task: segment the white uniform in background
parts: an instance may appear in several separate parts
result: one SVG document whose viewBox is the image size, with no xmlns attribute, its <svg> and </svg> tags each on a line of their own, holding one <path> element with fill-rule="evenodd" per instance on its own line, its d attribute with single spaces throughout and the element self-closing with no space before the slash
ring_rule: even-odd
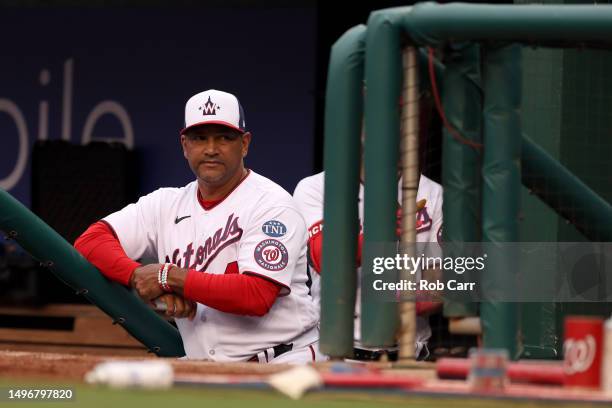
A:
<svg viewBox="0 0 612 408">
<path fill-rule="evenodd" d="M 421 174 L 417 194 L 417 201 L 426 200 L 425 207 L 416 214 L 417 229 L 416 242 L 440 242 L 442 230 L 442 203 L 443 195 L 442 186 Z M 324 172 L 302 179 L 297 185 L 294 192 L 294 198 L 297 205 L 306 222 L 310 237 L 323 229 L 324 179 Z M 415 337 L 416 345 L 416 354 L 418 357 L 431 335 L 431 331 L 427 317 L 417 316 L 417 332 Z M 360 288 L 358 287 L 356 306 L 355 330 L 354 334 L 357 346 L 363 348 L 359 343 L 360 335 Z M 320 306 L 320 276 L 315 272 L 313 276 L 312 294 L 316 304 Z M 364 212 L 363 204 L 364 200 L 364 191 L 363 184 L 360 184 L 359 195 L 359 218 L 361 226 L 363 226 Z M 398 202 L 401 203 L 401 184 L 398 183 Z M 361 267 L 357 272 L 361 274 Z"/>
</svg>

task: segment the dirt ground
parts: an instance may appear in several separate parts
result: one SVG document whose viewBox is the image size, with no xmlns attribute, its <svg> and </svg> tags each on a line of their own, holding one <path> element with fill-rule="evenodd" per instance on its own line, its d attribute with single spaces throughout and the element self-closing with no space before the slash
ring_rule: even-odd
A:
<svg viewBox="0 0 612 408">
<path fill-rule="evenodd" d="M 62 354 L 54 353 L 0 350 L 0 377 L 11 378 L 35 378 L 74 381 L 83 382 L 84 375 L 99 363 L 106 361 L 128 360 L 132 361 L 139 360 L 160 359 L 155 356 L 140 358 L 110 355 Z M 288 365 L 266 365 L 251 363 L 242 363 L 224 364 L 201 361 L 190 361 L 166 358 L 172 365 L 176 375 L 219 374 L 255 374 L 260 375 L 271 374 L 288 369 Z"/>
<path fill-rule="evenodd" d="M 0 377 L 54 379 L 82 382 L 85 374 L 101 362 L 110 361 L 156 360 L 160 358 L 155 356 L 142 357 L 124 356 L 109 354 L 92 355 L 88 354 L 66 354 L 43 352 L 0 350 Z M 216 374 L 223 375 L 268 375 L 287 370 L 291 366 L 282 364 L 232 363 L 219 363 L 203 361 L 191 361 L 172 358 L 164 358 L 172 365 L 176 376 L 208 375 Z M 403 370 L 393 370 L 398 374 L 404 373 L 426 379 L 435 378 L 435 371 L 432 364 L 422 363 L 417 369 Z M 322 371 L 326 371 L 332 363 L 322 363 L 315 366 Z M 389 364 L 382 363 L 377 365 L 370 365 L 371 368 L 383 369 L 390 368 Z"/>
</svg>

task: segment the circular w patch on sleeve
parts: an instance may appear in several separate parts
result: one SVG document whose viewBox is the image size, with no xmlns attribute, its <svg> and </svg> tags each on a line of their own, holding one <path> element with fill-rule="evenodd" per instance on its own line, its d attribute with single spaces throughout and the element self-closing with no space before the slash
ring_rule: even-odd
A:
<svg viewBox="0 0 612 408">
<path fill-rule="evenodd" d="M 260 242 L 255 248 L 254 253 L 254 257 L 258 265 L 265 269 L 272 271 L 278 271 L 284 269 L 288 263 L 288 252 L 285 246 L 280 241 L 273 239 L 267 239 Z"/>
</svg>

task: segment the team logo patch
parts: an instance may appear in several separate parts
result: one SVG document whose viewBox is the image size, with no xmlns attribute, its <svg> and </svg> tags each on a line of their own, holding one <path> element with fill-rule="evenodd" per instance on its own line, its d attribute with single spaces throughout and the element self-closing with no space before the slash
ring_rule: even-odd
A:
<svg viewBox="0 0 612 408">
<path fill-rule="evenodd" d="M 211 97 L 209 96 L 207 101 L 203 106 L 199 107 L 199 110 L 203 110 L 202 111 L 203 116 L 210 115 L 215 115 L 217 114 L 217 110 L 221 110 L 220 106 L 211 101 Z"/>
<path fill-rule="evenodd" d="M 280 241 L 273 239 L 267 239 L 260 242 L 255 248 L 254 253 L 254 257 L 258 265 L 265 269 L 272 271 L 278 271 L 284 269 L 288 263 L 288 252 L 285 246 Z"/>
<path fill-rule="evenodd" d="M 427 211 L 427 206 L 417 210 L 416 219 L 416 233 L 424 232 L 430 230 L 432 226 L 432 220 L 430 216 Z"/>
<path fill-rule="evenodd" d="M 262 232 L 268 236 L 273 237 L 281 237 L 285 235 L 287 231 L 286 226 L 282 222 L 274 220 L 266 221 L 262 226 Z"/>
</svg>

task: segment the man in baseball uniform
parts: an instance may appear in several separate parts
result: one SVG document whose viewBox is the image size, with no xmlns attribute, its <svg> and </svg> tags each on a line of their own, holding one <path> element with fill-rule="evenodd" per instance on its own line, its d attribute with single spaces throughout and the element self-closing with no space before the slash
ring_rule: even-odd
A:
<svg viewBox="0 0 612 408">
<path fill-rule="evenodd" d="M 309 237 L 308 246 L 309 264 L 317 273 L 313 274 L 312 294 L 316 304 L 320 309 L 320 276 L 322 252 L 323 228 L 324 178 L 324 171 L 301 180 L 296 187 L 294 193 L 294 198 L 306 222 Z M 417 194 L 416 233 L 416 242 L 440 242 L 442 231 L 442 186 L 421 174 Z M 426 346 L 427 341 L 431 336 L 431 331 L 428 320 L 428 315 L 440 309 L 441 304 L 434 302 L 417 302 L 417 330 L 415 338 L 416 355 L 419 360 L 427 357 L 429 353 Z M 397 356 L 397 350 L 384 350 L 370 349 L 360 344 L 360 290 L 358 286 L 355 322 L 354 326 L 355 350 L 355 359 L 375 360 L 387 352 L 392 359 Z M 359 192 L 359 213 L 360 225 L 363 226 L 364 203 L 364 188 L 361 182 Z M 359 234 L 358 263 L 360 263 L 361 246 L 363 235 Z M 398 183 L 398 202 L 401 203 L 401 184 Z"/>
<path fill-rule="evenodd" d="M 252 135 L 246 129 L 243 109 L 235 95 L 216 90 L 208 90 L 195 95 L 187 101 L 185 109 L 185 127 L 180 133 L 181 150 L 197 179 L 182 188 L 162 188 L 142 197 L 136 202 L 92 225 L 75 243 L 75 247 L 107 277 L 135 289 L 144 300 L 162 299 L 175 317 L 188 358 L 218 361 L 254 361 L 262 363 L 307 363 L 323 358 L 318 349 L 318 314 L 310 293 L 306 256 L 307 237 L 305 224 L 291 196 L 277 184 L 245 167 L 243 160 L 247 154 Z M 159 263 L 144 265 L 135 260 L 153 256 Z"/>
</svg>

